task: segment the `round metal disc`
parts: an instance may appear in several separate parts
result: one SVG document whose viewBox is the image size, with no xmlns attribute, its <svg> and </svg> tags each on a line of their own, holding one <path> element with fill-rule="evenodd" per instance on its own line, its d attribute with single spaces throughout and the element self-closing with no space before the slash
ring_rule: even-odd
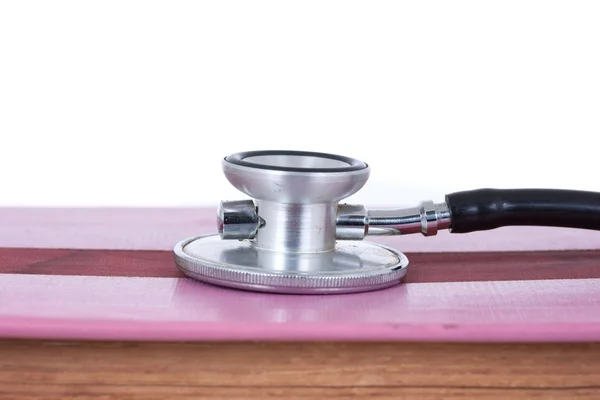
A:
<svg viewBox="0 0 600 400">
<path fill-rule="evenodd" d="M 283 253 L 255 248 L 252 241 L 222 240 L 217 234 L 186 239 L 177 244 L 174 250 L 177 267 L 186 275 L 207 283 L 247 290 L 280 293 L 316 294 L 323 293 L 352 293 L 376 290 L 399 284 L 406 273 L 408 260 L 404 254 L 385 246 L 365 241 L 339 241 L 334 251 L 321 253 Z"/>
</svg>

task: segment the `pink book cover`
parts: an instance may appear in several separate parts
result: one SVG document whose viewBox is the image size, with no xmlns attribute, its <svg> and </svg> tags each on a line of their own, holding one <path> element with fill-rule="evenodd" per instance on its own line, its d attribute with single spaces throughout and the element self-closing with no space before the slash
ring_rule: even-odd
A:
<svg viewBox="0 0 600 400">
<path fill-rule="evenodd" d="M 379 238 L 373 240 L 399 249 L 409 256 L 410 266 L 404 283 L 393 288 L 367 293 L 339 295 L 289 295 L 254 293 L 208 285 L 185 277 L 176 269 L 171 252 L 177 242 L 187 237 L 215 233 L 214 210 L 184 209 L 0 209 L 0 338 L 134 340 L 336 340 L 487 341 L 599 341 L 600 335 L 600 232 L 552 228 L 515 227 L 462 235 L 443 232 L 432 238 L 417 236 Z"/>
</svg>

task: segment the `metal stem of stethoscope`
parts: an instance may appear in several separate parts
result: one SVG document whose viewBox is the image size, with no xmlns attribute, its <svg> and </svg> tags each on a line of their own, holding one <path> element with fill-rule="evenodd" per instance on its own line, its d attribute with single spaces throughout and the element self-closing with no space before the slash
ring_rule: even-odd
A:
<svg viewBox="0 0 600 400">
<path fill-rule="evenodd" d="M 384 210 L 368 210 L 364 205 L 344 204 L 337 204 L 335 236 L 337 240 L 360 240 L 368 236 L 383 236 L 402 235 L 420 233 L 426 236 L 436 235 L 439 230 L 448 229 L 450 225 L 450 211 L 446 203 L 435 203 L 431 201 L 424 201 L 418 207 Z M 258 216 L 256 203 L 252 200 L 230 201 L 221 202 L 218 209 L 219 233 L 222 239 L 254 239 L 261 227 L 265 225 L 265 220 Z"/>
<path fill-rule="evenodd" d="M 252 199 L 221 202 L 218 208 L 218 234 L 182 240 L 175 248 L 175 263 L 186 275 L 210 283 L 242 289 L 283 293 L 346 293 L 380 289 L 398 284 L 406 273 L 408 259 L 397 250 L 363 240 L 366 236 L 420 234 L 431 236 L 446 228 L 452 233 L 463 233 L 493 229 L 504 226 L 527 225 L 564 227 L 600 230 L 600 193 L 568 190 L 542 189 L 518 189 L 514 190 L 482 189 L 448 194 L 443 202 L 426 201 L 413 208 L 382 210 L 370 210 L 361 205 L 339 204 L 341 200 L 355 193 L 363 187 L 370 174 L 370 167 L 361 161 L 333 154 L 292 151 L 255 151 L 229 155 L 222 162 L 223 172 L 231 184 Z"/>
</svg>

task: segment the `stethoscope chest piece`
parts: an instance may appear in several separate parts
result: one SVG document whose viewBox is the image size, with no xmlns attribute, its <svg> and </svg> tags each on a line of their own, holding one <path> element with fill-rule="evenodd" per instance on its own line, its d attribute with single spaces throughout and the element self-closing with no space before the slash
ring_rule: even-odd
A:
<svg viewBox="0 0 600 400">
<path fill-rule="evenodd" d="M 366 234 L 365 213 L 351 207 L 342 208 L 338 202 L 354 193 L 364 186 L 370 174 L 368 165 L 356 160 L 331 154 L 290 151 L 257 151 L 235 154 L 225 158 L 222 163 L 224 174 L 232 185 L 252 198 L 248 200 L 222 202 L 218 210 L 218 234 L 191 238 L 179 242 L 174 250 L 176 264 L 183 273 L 192 278 L 212 284 L 247 290 L 281 293 L 316 294 L 323 293 L 352 293 L 376 290 L 399 284 L 407 271 L 408 259 L 401 253 L 389 247 L 361 240 Z"/>
<path fill-rule="evenodd" d="M 217 212 L 218 234 L 182 240 L 174 249 L 176 265 L 188 276 L 208 283 L 249 290 L 282 293 L 349 293 L 377 290 L 399 284 L 407 272 L 408 260 L 403 254 L 391 248 L 362 240 L 369 235 L 395 235 L 418 234 L 432 236 L 443 230 L 459 234 L 494 229 L 506 226 L 549 226 L 600 231 L 600 193 L 572 190 L 548 189 L 480 189 L 446 194 L 444 203 L 425 201 L 416 207 L 386 210 L 369 210 L 361 205 L 339 204 L 341 200 L 359 191 L 369 179 L 369 165 L 357 160 L 332 154 L 292 151 L 256 151 L 233 154 L 222 161 L 223 172 L 230 183 L 252 199 L 221 202 Z"/>
</svg>

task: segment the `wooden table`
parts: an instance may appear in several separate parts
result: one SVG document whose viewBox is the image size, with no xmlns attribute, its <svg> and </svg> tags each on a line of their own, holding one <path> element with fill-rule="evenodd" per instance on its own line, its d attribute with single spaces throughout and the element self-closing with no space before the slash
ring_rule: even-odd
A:
<svg viewBox="0 0 600 400">
<path fill-rule="evenodd" d="M 600 249 L 600 233 L 546 228 L 511 228 L 471 235 L 442 234 L 434 238 L 410 237 L 377 239 L 405 251 L 411 263 L 404 285 L 377 292 L 352 295 L 290 296 L 249 293 L 202 284 L 182 276 L 174 267 L 171 249 L 177 240 L 214 231 L 213 210 L 184 209 L 0 209 L 0 399 L 92 399 L 293 398 L 354 397 L 439 399 L 458 398 L 600 398 Z"/>
</svg>

